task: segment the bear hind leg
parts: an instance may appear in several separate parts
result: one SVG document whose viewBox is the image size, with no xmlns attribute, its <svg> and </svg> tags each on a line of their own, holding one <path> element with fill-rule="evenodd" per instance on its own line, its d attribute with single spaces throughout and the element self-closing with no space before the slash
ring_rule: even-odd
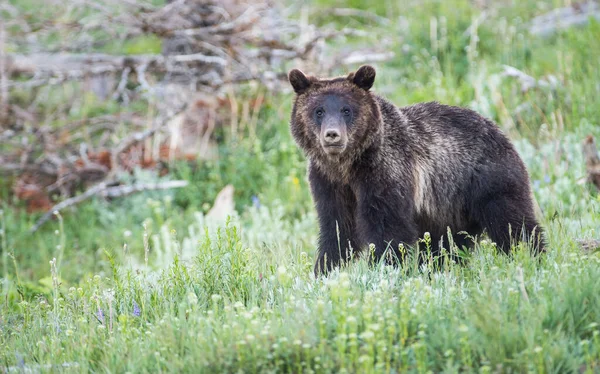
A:
<svg viewBox="0 0 600 374">
<path fill-rule="evenodd" d="M 481 225 L 487 232 L 489 236 L 503 252 L 509 253 L 512 245 L 516 244 L 521 241 L 529 243 L 535 255 L 545 250 L 545 244 L 542 237 L 543 231 L 535 216 L 531 199 L 516 196 L 504 195 L 495 196 L 482 204 L 478 204 L 479 208 L 475 215 L 478 218 Z"/>
</svg>

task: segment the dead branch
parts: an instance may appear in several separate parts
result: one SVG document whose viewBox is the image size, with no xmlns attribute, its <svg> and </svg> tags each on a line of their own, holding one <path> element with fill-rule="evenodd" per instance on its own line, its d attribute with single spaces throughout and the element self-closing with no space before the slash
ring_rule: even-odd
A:
<svg viewBox="0 0 600 374">
<path fill-rule="evenodd" d="M 187 55 L 168 56 L 156 55 L 117 56 L 101 54 L 71 54 L 65 53 L 55 54 L 39 53 L 29 55 L 7 54 L 7 74 L 12 77 L 27 76 L 33 77 L 38 80 L 54 78 L 67 80 L 72 79 L 80 79 L 89 76 L 120 72 L 128 68 L 136 71 L 144 67 L 146 71 L 156 73 L 164 73 L 170 70 L 172 66 L 180 64 L 198 63 L 208 65 L 226 66 L 227 62 L 223 57 L 209 56 L 199 53 Z M 10 83 L 4 83 L 2 88 L 11 87 Z"/>
<path fill-rule="evenodd" d="M 184 187 L 188 185 L 188 181 L 172 181 L 156 183 L 143 183 L 131 185 L 109 187 L 117 181 L 104 181 L 90 188 L 81 194 L 65 200 L 55 205 L 36 222 L 34 226 L 30 229 L 30 233 L 34 233 L 54 215 L 64 209 L 78 204 L 94 196 L 100 196 L 108 198 L 112 198 L 124 196 L 134 193 L 151 190 L 161 190 Z"/>
<path fill-rule="evenodd" d="M 389 60 L 394 57 L 394 53 L 390 51 L 386 52 L 366 54 L 363 52 L 356 52 L 342 58 L 340 62 L 344 65 L 363 64 L 367 63 L 380 62 Z"/>
<path fill-rule="evenodd" d="M 8 41 L 19 47 L 14 54 L 0 48 L 0 109 L 8 113 L 0 131 L 2 154 L 0 158 L 0 175 L 10 175 L 15 195 L 47 214 L 42 217 L 46 221 L 55 210 L 74 205 L 92 196 L 122 196 L 143 189 L 161 189 L 150 185 L 112 186 L 122 173 L 130 173 L 137 168 L 153 168 L 160 174 L 168 172 L 166 164 L 175 159 L 186 160 L 215 154 L 216 142 L 212 134 L 218 127 L 233 122 L 224 120 L 222 99 L 225 92 L 232 93 L 239 86 L 252 81 L 261 83 L 267 91 L 290 90 L 286 77 L 290 62 L 315 74 L 326 75 L 343 65 L 383 61 L 393 56 L 380 42 L 373 46 L 376 36 L 369 32 L 350 28 L 324 29 L 288 19 L 273 0 L 250 2 L 239 0 L 167 0 L 165 6 L 155 6 L 141 0 L 79 0 L 69 6 L 69 16 L 60 22 L 50 22 L 19 14 L 17 9 L 8 5 L 11 23 L 3 24 Z M 160 54 L 112 55 L 92 52 L 109 43 L 141 36 L 162 38 Z M 108 115 L 86 118 L 85 91 L 95 93 L 94 100 L 115 100 L 125 113 L 139 103 L 151 113 Z M 351 52 L 330 53 L 327 49 L 329 40 L 349 38 L 364 39 L 369 48 L 353 48 Z M 340 17 L 358 17 L 379 23 L 389 23 L 386 19 L 364 11 L 338 8 L 334 12 Z M 263 96 L 256 99 L 251 123 L 254 128 Z M 49 102 L 69 92 L 65 99 L 47 109 L 40 104 Z M 66 200 L 47 211 L 58 194 Z M 85 115 L 82 120 L 73 120 L 73 113 Z M 81 189 L 85 191 L 82 195 L 72 196 Z M 0 29 L 0 46 L 4 38 Z"/>
<path fill-rule="evenodd" d="M 591 17 L 600 20 L 600 5 L 594 0 L 584 2 L 576 2 L 567 7 L 557 8 L 549 12 L 533 18 L 529 26 L 529 32 L 532 34 L 547 37 L 558 31 L 573 27 L 582 26 L 588 24 Z"/>
<path fill-rule="evenodd" d="M 76 205 L 96 195 L 107 188 L 107 187 L 110 182 L 101 182 L 96 185 L 90 188 L 81 194 L 65 200 L 59 203 L 54 206 L 40 218 L 30 230 L 30 233 L 34 233 L 46 222 L 54 215 L 66 208 L 72 206 Z"/>
<path fill-rule="evenodd" d="M 554 76 L 550 75 L 545 79 L 537 79 L 516 68 L 512 67 L 513 66 L 504 65 L 504 71 L 501 76 L 516 78 L 521 84 L 521 92 L 525 93 L 531 89 L 536 88 L 548 88 L 553 89 L 557 88 L 559 84 L 559 80 Z"/>
<path fill-rule="evenodd" d="M 141 132 L 134 133 L 130 135 L 126 138 L 121 141 L 115 148 L 112 152 L 116 155 L 120 154 L 128 149 L 132 146 L 146 139 L 151 136 L 162 128 L 162 123 L 161 125 Z"/>
<path fill-rule="evenodd" d="M 100 192 L 100 195 L 107 198 L 113 198 L 126 196 L 135 193 L 144 191 L 155 190 L 164 190 L 169 189 L 186 187 L 190 182 L 183 180 L 178 180 L 176 181 L 171 181 L 155 183 L 140 183 L 132 185 L 126 185 L 111 187 L 104 190 Z"/>
<path fill-rule="evenodd" d="M 600 249 L 600 240 L 591 238 L 592 239 L 576 239 L 576 242 L 579 246 L 584 252 L 594 252 Z"/>
</svg>

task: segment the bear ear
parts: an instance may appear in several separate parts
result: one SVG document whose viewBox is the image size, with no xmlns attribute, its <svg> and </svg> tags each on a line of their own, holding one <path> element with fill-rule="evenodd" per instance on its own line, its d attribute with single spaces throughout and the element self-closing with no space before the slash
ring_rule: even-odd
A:
<svg viewBox="0 0 600 374">
<path fill-rule="evenodd" d="M 310 87 L 311 83 L 304 73 L 298 69 L 294 69 L 289 72 L 288 77 L 290 83 L 297 94 L 303 93 L 305 91 Z"/>
<path fill-rule="evenodd" d="M 353 83 L 363 89 L 367 91 L 372 87 L 375 79 L 376 73 L 375 69 L 369 65 L 363 65 L 354 73 L 349 76 Z"/>
</svg>

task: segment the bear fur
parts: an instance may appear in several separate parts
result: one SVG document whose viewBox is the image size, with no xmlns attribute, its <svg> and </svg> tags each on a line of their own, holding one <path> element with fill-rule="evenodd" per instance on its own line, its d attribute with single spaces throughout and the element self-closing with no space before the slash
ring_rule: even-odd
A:
<svg viewBox="0 0 600 374">
<path fill-rule="evenodd" d="M 502 251 L 508 253 L 513 242 L 528 240 L 536 253 L 544 250 L 542 231 L 534 213 L 534 200 L 526 167 L 512 144 L 495 124 L 472 110 L 431 102 L 399 107 L 370 91 L 375 79 L 375 68 L 364 66 L 345 77 L 322 79 L 306 75 L 297 68 L 289 72 L 289 80 L 295 92 L 290 128 L 297 145 L 304 151 L 308 162 L 308 178 L 319 221 L 318 257 L 315 264 L 315 275 L 325 273 L 349 260 L 352 253 L 358 254 L 371 244 L 376 245 L 372 254 L 378 262 L 388 249 L 399 258 L 399 244 L 411 247 L 426 232 L 430 232 L 434 255 L 439 255 L 444 235 L 465 231 L 472 237 L 486 232 Z M 469 247 L 472 241 L 465 236 L 453 234 L 455 245 Z"/>
</svg>

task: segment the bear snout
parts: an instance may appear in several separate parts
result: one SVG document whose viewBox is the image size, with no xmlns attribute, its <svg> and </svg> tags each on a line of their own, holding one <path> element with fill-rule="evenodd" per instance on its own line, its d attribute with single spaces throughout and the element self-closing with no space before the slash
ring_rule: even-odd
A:
<svg viewBox="0 0 600 374">
<path fill-rule="evenodd" d="M 326 129 L 324 140 L 325 138 L 325 143 L 329 144 L 336 145 L 341 141 L 341 135 L 339 130 L 335 129 L 328 129 L 327 131 Z"/>
<path fill-rule="evenodd" d="M 336 155 L 341 154 L 345 150 L 347 145 L 348 139 L 346 132 L 339 128 L 328 128 L 321 131 L 320 142 L 323 149 L 328 155 Z"/>
</svg>

